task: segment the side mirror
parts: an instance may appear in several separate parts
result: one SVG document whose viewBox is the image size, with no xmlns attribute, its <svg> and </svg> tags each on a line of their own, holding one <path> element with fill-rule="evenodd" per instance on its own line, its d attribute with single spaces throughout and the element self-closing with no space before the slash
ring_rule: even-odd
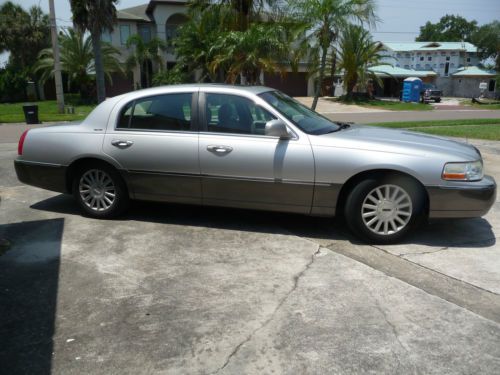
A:
<svg viewBox="0 0 500 375">
<path fill-rule="evenodd" d="M 286 125 L 282 120 L 276 119 L 277 120 L 272 120 L 267 122 L 265 128 L 265 135 L 275 137 L 277 137 L 283 140 L 292 138 L 288 132 Z"/>
</svg>

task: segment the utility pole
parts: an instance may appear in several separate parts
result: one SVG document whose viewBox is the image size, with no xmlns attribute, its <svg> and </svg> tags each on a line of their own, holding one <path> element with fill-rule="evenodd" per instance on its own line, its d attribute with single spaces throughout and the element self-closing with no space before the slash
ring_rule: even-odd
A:
<svg viewBox="0 0 500 375">
<path fill-rule="evenodd" d="M 56 94 L 58 109 L 59 113 L 64 113 L 64 97 L 62 80 L 61 71 L 60 61 L 57 29 L 55 13 L 54 4 L 54 0 L 49 0 L 50 21 L 51 31 L 52 46 L 53 50 L 54 62 L 54 72 L 55 82 Z"/>
</svg>

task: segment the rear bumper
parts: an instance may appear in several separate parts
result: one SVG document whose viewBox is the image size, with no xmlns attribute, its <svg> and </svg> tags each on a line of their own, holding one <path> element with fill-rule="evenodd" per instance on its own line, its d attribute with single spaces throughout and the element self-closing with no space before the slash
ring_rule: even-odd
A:
<svg viewBox="0 0 500 375">
<path fill-rule="evenodd" d="M 438 186 L 426 187 L 429 197 L 429 218 L 468 218 L 484 216 L 490 209 L 495 202 L 496 198 L 497 189 L 495 181 L 491 176 L 485 176 L 481 181 L 473 182 L 459 182 L 442 186 Z"/>
<path fill-rule="evenodd" d="M 66 167 L 59 165 L 41 163 L 29 162 L 15 159 L 14 164 L 17 176 L 20 181 L 26 184 L 41 188 L 48 190 L 65 193 L 67 192 L 66 181 Z"/>
</svg>

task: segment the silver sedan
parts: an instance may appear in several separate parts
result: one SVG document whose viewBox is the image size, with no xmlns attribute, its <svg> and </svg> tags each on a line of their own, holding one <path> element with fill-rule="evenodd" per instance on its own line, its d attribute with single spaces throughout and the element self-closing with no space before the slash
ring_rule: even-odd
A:
<svg viewBox="0 0 500 375">
<path fill-rule="evenodd" d="M 483 174 L 483 163 L 479 151 L 471 145 L 403 130 L 394 130 L 334 122 L 310 110 L 281 92 L 265 87 L 240 87 L 220 85 L 178 85 L 137 91 L 111 98 L 102 103 L 80 124 L 59 125 L 30 130 L 22 135 L 15 167 L 19 181 L 46 189 L 73 194 L 84 213 L 96 218 L 108 218 L 123 213 L 131 199 L 281 211 L 320 216 L 344 215 L 349 226 L 356 235 L 370 242 L 388 243 L 399 240 L 425 218 L 463 218 L 485 216 L 495 200 L 496 184 L 492 178 Z"/>
</svg>

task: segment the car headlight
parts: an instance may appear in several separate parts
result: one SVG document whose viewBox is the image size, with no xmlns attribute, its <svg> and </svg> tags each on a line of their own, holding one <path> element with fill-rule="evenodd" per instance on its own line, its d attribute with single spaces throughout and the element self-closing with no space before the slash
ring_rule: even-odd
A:
<svg viewBox="0 0 500 375">
<path fill-rule="evenodd" d="M 446 180 L 465 181 L 475 181 L 483 179 L 483 164 L 481 160 L 471 162 L 454 162 L 445 164 L 442 174 L 442 179 Z"/>
</svg>

